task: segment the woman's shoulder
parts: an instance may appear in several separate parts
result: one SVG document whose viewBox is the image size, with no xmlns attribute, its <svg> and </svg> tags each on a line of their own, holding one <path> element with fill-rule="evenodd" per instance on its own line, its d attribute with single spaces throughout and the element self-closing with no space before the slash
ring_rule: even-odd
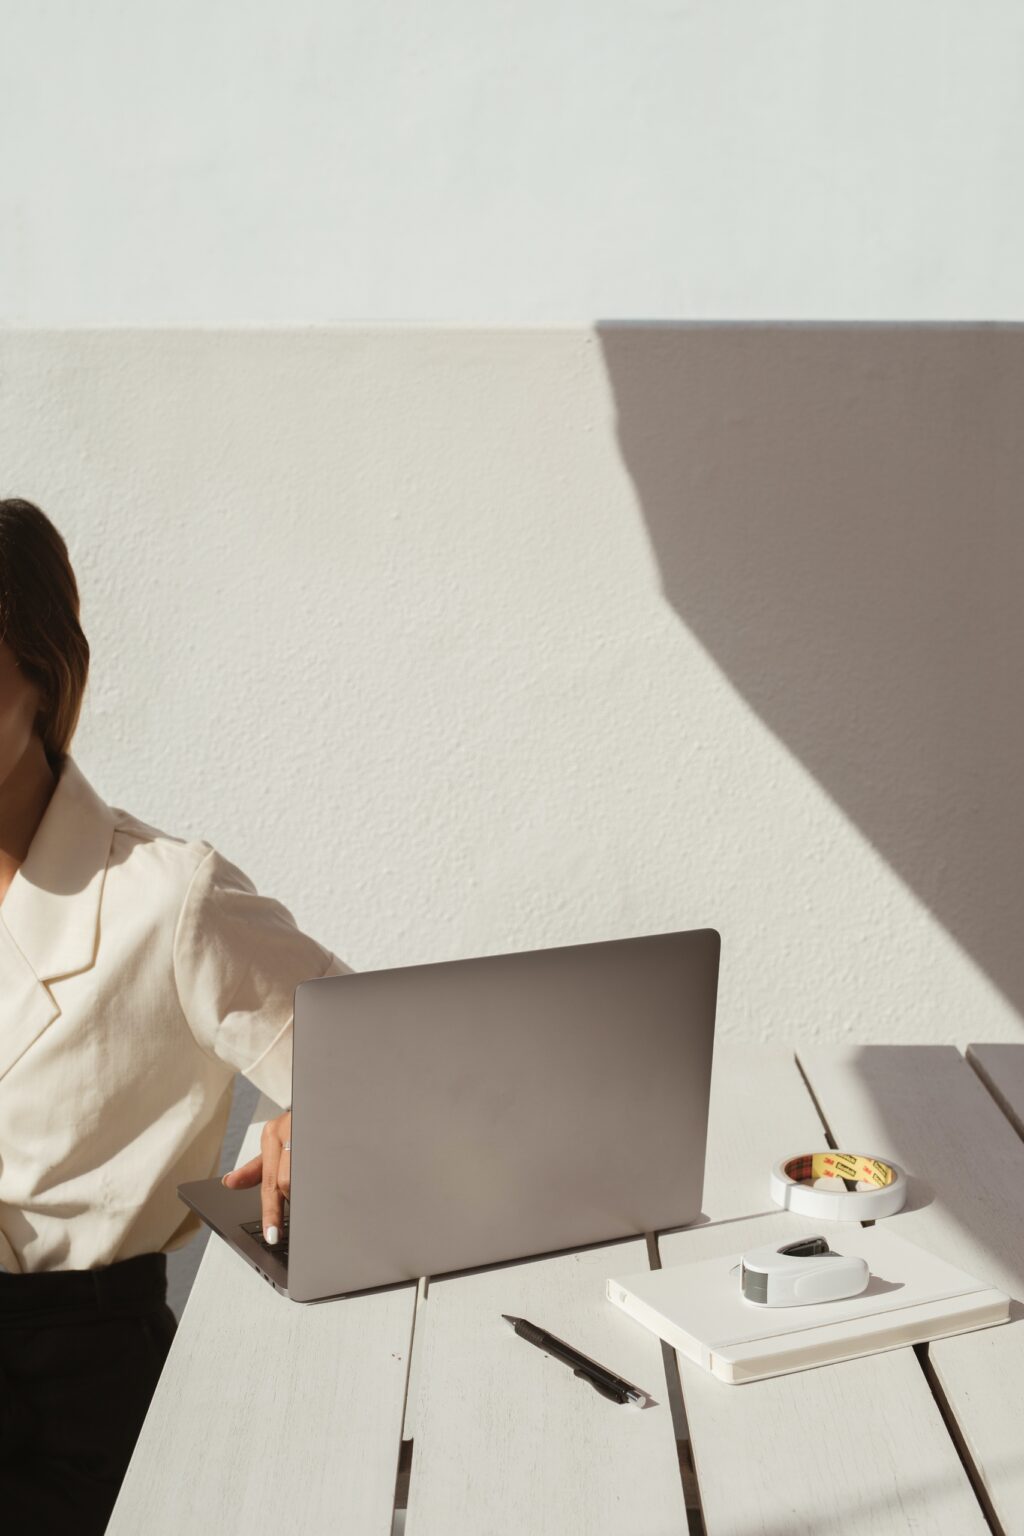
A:
<svg viewBox="0 0 1024 1536">
<path fill-rule="evenodd" d="M 195 836 L 174 834 L 113 802 L 95 788 L 75 758 L 66 753 L 44 822 L 50 844 L 65 846 L 70 843 L 88 850 L 89 859 L 105 865 L 108 877 L 112 870 L 146 873 L 162 870 L 172 882 L 188 881 L 207 855 L 213 851 L 209 840 Z"/>
<path fill-rule="evenodd" d="M 111 806 L 113 825 L 110 862 L 107 872 L 120 871 L 123 879 L 132 883 L 143 879 L 151 890 L 156 884 L 174 901 L 183 896 L 200 866 L 216 850 L 209 841 L 199 837 L 173 834 L 118 806 Z"/>
<path fill-rule="evenodd" d="M 65 760 L 51 805 L 57 813 L 49 841 L 65 845 L 72 842 L 82 851 L 78 864 L 101 876 L 96 886 L 108 919 L 116 925 L 137 919 L 145 928 L 163 922 L 173 912 L 181 913 L 187 904 L 205 911 L 217 905 L 222 891 L 251 890 L 251 882 L 207 838 L 169 830 L 102 795 L 92 785 L 70 755 Z"/>
</svg>

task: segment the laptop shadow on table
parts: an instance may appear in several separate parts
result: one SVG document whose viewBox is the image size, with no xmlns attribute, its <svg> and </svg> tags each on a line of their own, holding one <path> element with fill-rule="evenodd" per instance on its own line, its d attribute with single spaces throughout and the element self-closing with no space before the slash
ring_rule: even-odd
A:
<svg viewBox="0 0 1024 1536">
<path fill-rule="evenodd" d="M 475 1275 L 483 1274 L 496 1270 L 509 1270 L 531 1264 L 607 1248 L 611 1248 L 643 1240 L 644 1234 L 634 1233 L 616 1238 L 598 1240 L 588 1244 L 574 1244 L 563 1248 L 501 1260 L 488 1264 L 444 1272 L 428 1277 L 428 1285 Z"/>
</svg>

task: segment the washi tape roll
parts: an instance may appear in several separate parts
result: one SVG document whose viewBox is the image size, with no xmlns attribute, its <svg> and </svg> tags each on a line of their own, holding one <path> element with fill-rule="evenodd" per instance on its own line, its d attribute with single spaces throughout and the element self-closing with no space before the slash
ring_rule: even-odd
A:
<svg viewBox="0 0 1024 1536">
<path fill-rule="evenodd" d="M 819 1218 L 843 1221 L 875 1220 L 898 1212 L 905 1204 L 907 1183 L 905 1175 L 889 1160 L 831 1150 L 785 1158 L 775 1165 L 771 1177 L 771 1197 L 776 1204 L 799 1213 Z M 843 1180 L 854 1181 L 863 1187 L 853 1191 L 845 1187 Z M 830 1187 L 818 1187 L 813 1181 L 827 1178 Z"/>
</svg>

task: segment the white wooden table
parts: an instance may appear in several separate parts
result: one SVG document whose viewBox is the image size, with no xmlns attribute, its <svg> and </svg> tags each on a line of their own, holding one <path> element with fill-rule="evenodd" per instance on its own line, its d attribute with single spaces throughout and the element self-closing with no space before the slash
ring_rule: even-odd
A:
<svg viewBox="0 0 1024 1536">
<path fill-rule="evenodd" d="M 1024 1530 L 1024 1045 L 954 1047 L 762 1048 L 721 1042 L 716 1046 L 703 1225 L 307 1308 L 281 1298 L 219 1240 L 209 1244 L 108 1529 L 108 1536 L 177 1536 L 181 1532 L 247 1536 L 391 1536 L 672 1536 L 704 1529 L 712 1536 L 799 1536 L 803 1533 L 1020 1533 Z M 912 1176 L 908 1208 L 892 1220 L 901 1231 L 1017 1297 L 1014 1322 L 943 1341 L 741 1386 L 721 1384 L 676 1354 L 604 1299 L 606 1277 L 741 1248 L 745 1217 L 768 1210 L 767 1169 L 778 1155 L 823 1146 L 827 1137 L 840 1146 L 890 1155 Z M 526 1315 L 643 1387 L 654 1401 L 644 1410 L 615 1406 L 512 1333 L 500 1313 Z M 259 1120 L 277 1110 L 262 1100 L 238 1161 L 258 1151 Z"/>
</svg>

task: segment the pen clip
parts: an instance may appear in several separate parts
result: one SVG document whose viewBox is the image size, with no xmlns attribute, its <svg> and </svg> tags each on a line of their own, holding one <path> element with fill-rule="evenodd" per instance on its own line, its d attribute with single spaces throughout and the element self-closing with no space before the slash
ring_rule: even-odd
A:
<svg viewBox="0 0 1024 1536">
<path fill-rule="evenodd" d="M 586 1370 L 577 1367 L 572 1374 L 587 1381 L 603 1396 L 619 1404 L 624 1404 L 627 1400 L 626 1396 L 620 1389 L 609 1386 L 602 1382 Z"/>
</svg>

